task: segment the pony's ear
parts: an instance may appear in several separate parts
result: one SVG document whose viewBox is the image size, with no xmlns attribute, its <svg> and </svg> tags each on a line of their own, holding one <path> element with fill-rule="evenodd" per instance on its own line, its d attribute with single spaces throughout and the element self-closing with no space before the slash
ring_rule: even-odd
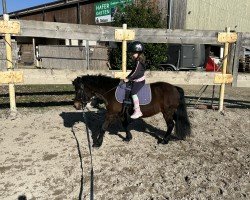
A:
<svg viewBox="0 0 250 200">
<path fill-rule="evenodd" d="M 78 77 L 76 78 L 72 81 L 72 83 L 75 87 L 76 85 L 81 83 L 81 77 Z"/>
</svg>

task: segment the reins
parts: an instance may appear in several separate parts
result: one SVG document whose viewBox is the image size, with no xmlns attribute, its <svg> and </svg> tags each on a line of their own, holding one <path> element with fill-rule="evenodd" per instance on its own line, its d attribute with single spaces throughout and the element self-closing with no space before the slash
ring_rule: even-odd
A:
<svg viewBox="0 0 250 200">
<path fill-rule="evenodd" d="M 118 84 L 118 86 L 117 85 L 112 88 L 103 94 L 104 95 L 108 93 L 114 89 L 122 84 L 122 83 L 126 83 L 122 81 Z"/>
<path fill-rule="evenodd" d="M 103 94 L 104 95 L 108 93 L 117 87 L 118 86 L 116 86 L 112 88 Z"/>
<path fill-rule="evenodd" d="M 87 125 L 87 119 L 85 113 L 83 108 L 83 117 L 85 122 L 87 135 L 88 143 L 90 158 L 91 169 L 90 180 L 90 200 L 93 200 L 94 198 L 94 174 L 92 158 L 92 154 L 90 138 L 90 131 Z M 83 161 L 81 152 L 80 148 L 80 144 L 75 133 L 74 128 L 72 125 L 72 130 L 71 130 L 76 140 L 78 152 L 80 160 L 80 166 L 82 174 L 81 175 L 81 186 L 79 195 L 79 199 L 82 199 L 83 193 L 84 188 L 83 171 Z"/>
</svg>

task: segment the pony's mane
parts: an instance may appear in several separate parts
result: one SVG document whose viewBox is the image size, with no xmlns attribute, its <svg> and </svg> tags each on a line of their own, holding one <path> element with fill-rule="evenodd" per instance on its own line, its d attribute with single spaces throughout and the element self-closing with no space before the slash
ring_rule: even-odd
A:
<svg viewBox="0 0 250 200">
<path fill-rule="evenodd" d="M 113 87 L 119 84 L 120 79 L 114 78 L 104 75 L 85 75 L 81 77 L 83 83 L 89 85 L 96 87 L 108 88 Z"/>
</svg>

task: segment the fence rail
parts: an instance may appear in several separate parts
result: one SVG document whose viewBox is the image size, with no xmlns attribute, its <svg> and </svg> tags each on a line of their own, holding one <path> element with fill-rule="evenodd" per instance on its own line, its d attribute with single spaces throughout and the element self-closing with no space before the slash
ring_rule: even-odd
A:
<svg viewBox="0 0 250 200">
<path fill-rule="evenodd" d="M 56 69 L 57 70 L 43 69 L 22 69 L 24 76 L 24 82 L 18 85 L 28 85 L 51 84 L 71 84 L 74 79 L 78 76 L 87 75 L 87 74 L 92 75 L 96 75 L 100 74 L 113 77 L 115 71 L 107 70 L 67 70 L 69 69 L 64 70 L 60 70 Z M 193 72 L 195 71 L 187 72 L 181 72 L 159 71 L 146 71 L 146 77 L 147 83 L 150 83 L 158 81 L 163 81 L 168 82 L 172 84 L 179 85 L 214 85 L 214 78 L 216 74 L 220 74 L 220 72 L 214 73 L 216 72 Z M 238 79 L 238 87 L 250 87 L 250 74 L 239 74 Z"/>
<path fill-rule="evenodd" d="M 42 37 L 47 38 L 70 39 L 82 40 L 103 41 L 115 41 L 115 36 L 114 38 L 115 30 L 119 27 L 102 26 L 88 25 L 72 24 L 52 22 L 32 21 L 23 20 L 19 20 L 21 25 L 21 34 L 15 36 L 30 37 Z M 147 43 L 169 43 L 192 44 L 220 44 L 217 40 L 218 32 L 223 32 L 224 30 L 211 31 L 195 30 L 180 30 L 158 29 L 134 28 L 132 29 L 135 30 L 135 39 Z M 250 33 L 243 33 L 242 38 L 242 46 L 250 46 Z"/>
</svg>

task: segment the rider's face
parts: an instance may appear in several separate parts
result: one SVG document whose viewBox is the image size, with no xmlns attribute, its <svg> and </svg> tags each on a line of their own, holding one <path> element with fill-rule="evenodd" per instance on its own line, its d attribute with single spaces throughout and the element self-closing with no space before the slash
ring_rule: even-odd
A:
<svg viewBox="0 0 250 200">
<path fill-rule="evenodd" d="M 139 54 L 138 53 L 134 53 L 133 52 L 132 57 L 134 60 L 138 58 Z"/>
</svg>

